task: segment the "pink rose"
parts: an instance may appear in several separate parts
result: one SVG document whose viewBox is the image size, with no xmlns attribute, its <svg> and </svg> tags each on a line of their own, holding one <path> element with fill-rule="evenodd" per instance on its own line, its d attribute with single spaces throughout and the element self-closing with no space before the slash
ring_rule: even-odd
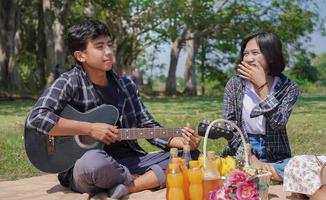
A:
<svg viewBox="0 0 326 200">
<path fill-rule="evenodd" d="M 220 186 L 213 191 L 209 192 L 209 200 L 238 200 L 234 198 L 230 198 L 228 195 L 232 193 L 232 190 L 229 188 L 225 188 Z"/>
<path fill-rule="evenodd" d="M 217 187 L 217 188 L 210 192 L 209 193 L 209 200 L 221 200 L 222 197 L 223 199 L 224 195 L 224 187 L 220 186 Z"/>
<path fill-rule="evenodd" d="M 249 178 L 247 174 L 242 171 L 236 171 L 232 173 L 228 178 L 228 179 L 231 184 L 231 185 L 236 186 L 237 186 L 238 183 L 247 182 Z"/>
<path fill-rule="evenodd" d="M 242 183 L 238 188 L 237 187 L 236 194 L 238 199 L 241 200 L 258 200 L 257 188 L 255 183 L 251 181 L 250 181 Z"/>
</svg>

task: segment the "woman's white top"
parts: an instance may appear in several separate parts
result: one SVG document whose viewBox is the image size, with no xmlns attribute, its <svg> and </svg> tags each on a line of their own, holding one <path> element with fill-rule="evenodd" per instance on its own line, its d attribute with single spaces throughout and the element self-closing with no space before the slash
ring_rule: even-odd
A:
<svg viewBox="0 0 326 200">
<path fill-rule="evenodd" d="M 264 135 L 266 134 L 265 129 L 266 120 L 264 116 L 263 115 L 253 118 L 250 117 L 250 114 L 254 107 L 260 103 L 261 101 L 260 97 L 259 97 L 250 81 L 246 80 L 245 84 L 242 113 L 242 118 L 244 122 L 244 128 L 247 133 L 254 134 L 260 134 Z M 278 82 L 280 78 L 278 77 L 274 77 L 273 84 L 269 94 L 273 91 L 276 84 Z"/>
</svg>

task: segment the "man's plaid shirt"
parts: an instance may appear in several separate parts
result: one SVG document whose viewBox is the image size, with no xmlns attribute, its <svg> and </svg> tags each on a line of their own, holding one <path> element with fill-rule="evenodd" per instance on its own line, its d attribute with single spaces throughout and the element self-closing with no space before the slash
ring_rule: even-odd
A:
<svg viewBox="0 0 326 200">
<path fill-rule="evenodd" d="M 297 100 L 299 93 L 298 86 L 283 75 L 281 75 L 279 80 L 275 86 L 274 91 L 258 104 L 254 108 L 250 114 L 251 117 L 256 117 L 262 115 L 266 118 L 266 134 L 262 136 L 265 141 L 267 154 L 267 158 L 268 162 L 274 162 L 291 157 L 291 152 L 286 129 L 286 125 Z M 235 74 L 228 82 L 225 88 L 224 99 L 224 118 L 235 122 L 247 138 L 247 134 L 243 127 L 244 123 L 242 117 L 243 100 L 244 96 L 245 81 Z M 241 142 L 240 136 L 229 141 L 229 146 L 224 150 L 223 155 L 235 155 L 242 142 Z"/>
<path fill-rule="evenodd" d="M 40 133 L 47 134 L 51 129 L 59 120 L 59 115 L 66 105 L 69 104 L 80 112 L 84 112 L 100 105 L 103 103 L 100 97 L 97 93 L 91 81 L 87 78 L 86 74 L 81 65 L 77 64 L 74 68 L 67 72 L 62 74 L 52 85 L 45 90 L 30 112 L 27 121 L 27 127 L 36 129 Z M 117 77 L 115 73 L 109 70 L 108 74 L 109 78 L 114 78 L 118 85 L 118 109 L 120 114 L 119 121 L 121 128 L 128 128 L 135 127 L 142 128 L 151 128 L 160 126 L 149 113 L 143 103 L 139 95 L 137 87 L 131 80 L 125 77 Z M 168 139 L 150 139 L 149 142 L 164 150 L 168 150 Z M 139 146 L 136 140 L 128 140 L 127 142 L 131 148 L 138 152 L 138 153 L 145 154 L 144 150 Z"/>
</svg>

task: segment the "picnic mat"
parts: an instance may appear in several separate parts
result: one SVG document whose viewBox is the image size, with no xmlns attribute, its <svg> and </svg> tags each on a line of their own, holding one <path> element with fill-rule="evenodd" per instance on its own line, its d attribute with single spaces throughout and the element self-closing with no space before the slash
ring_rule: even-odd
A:
<svg viewBox="0 0 326 200">
<path fill-rule="evenodd" d="M 48 174 L 40 176 L 12 181 L 4 181 L 0 182 L 0 199 L 13 200 L 110 200 L 105 193 L 100 193 L 95 196 L 91 197 L 87 194 L 81 194 L 73 192 L 68 189 L 61 186 L 58 181 L 56 175 L 52 174 Z M 129 199 L 132 200 L 165 200 L 165 189 L 164 189 L 154 191 L 148 190 L 141 192 L 131 194 L 123 198 L 123 200 Z M 269 187 L 269 200 L 288 199 L 297 200 L 299 199 L 294 197 L 289 193 L 283 191 L 281 185 L 277 185 Z"/>
</svg>

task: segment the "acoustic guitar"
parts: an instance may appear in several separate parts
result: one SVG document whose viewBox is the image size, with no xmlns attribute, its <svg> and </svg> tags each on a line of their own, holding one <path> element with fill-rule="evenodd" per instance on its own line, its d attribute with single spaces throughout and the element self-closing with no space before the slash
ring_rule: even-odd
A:
<svg viewBox="0 0 326 200">
<path fill-rule="evenodd" d="M 64 171 L 72 167 L 77 159 L 78 159 L 87 151 L 91 149 L 103 149 L 104 144 L 88 136 L 81 135 L 71 136 L 57 136 L 55 137 L 46 135 L 39 133 L 34 129 L 29 128 L 25 125 L 24 137 L 25 151 L 31 163 L 39 170 L 48 173 L 56 173 Z M 117 122 L 119 115 L 118 109 L 111 105 L 101 105 L 84 113 L 79 112 L 69 105 L 68 104 L 60 114 L 61 117 L 74 120 L 101 123 L 105 123 L 113 125 Z M 120 140 L 132 140 L 142 138 L 148 139 L 157 138 L 166 138 L 170 137 L 181 136 L 181 128 L 122 128 L 118 130 L 118 136 Z M 232 131 L 219 127 L 213 127 L 210 131 L 209 138 L 216 139 L 222 137 L 229 139 L 233 137 Z M 199 136 L 204 136 L 209 123 L 207 122 L 201 122 L 198 127 Z"/>
</svg>

